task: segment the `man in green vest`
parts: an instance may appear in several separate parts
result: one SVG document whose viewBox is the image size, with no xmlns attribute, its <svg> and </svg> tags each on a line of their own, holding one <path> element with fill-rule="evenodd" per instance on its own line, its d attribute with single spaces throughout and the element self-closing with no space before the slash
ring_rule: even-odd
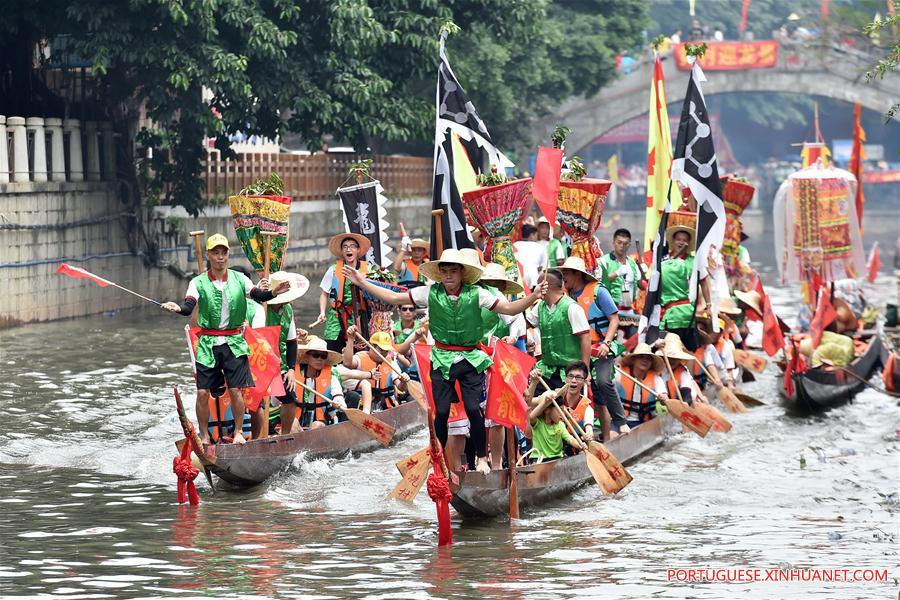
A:
<svg viewBox="0 0 900 600">
<path fill-rule="evenodd" d="M 682 225 L 668 227 L 666 233 L 671 254 L 663 260 L 661 272 L 661 305 L 660 330 L 678 335 L 685 347 L 693 353 L 700 345 L 694 319 L 695 303 L 690 300 L 690 281 L 694 259 L 692 254 L 693 248 L 694 228 Z"/>
<path fill-rule="evenodd" d="M 365 278 L 368 272 L 368 263 L 360 258 L 365 256 L 371 246 L 370 240 L 361 234 L 343 233 L 332 237 L 329 243 L 329 250 L 337 260 L 335 264 L 330 265 L 320 283 L 321 292 L 319 302 L 320 313 L 317 319 L 309 325 L 310 329 L 325 322 L 325 329 L 322 336 L 331 351 L 342 353 L 346 337 L 345 332 L 350 325 L 357 325 L 362 335 L 367 338 L 368 328 L 365 301 L 358 296 L 359 292 L 345 279 L 342 269 L 346 265 L 360 271 Z M 359 313 L 361 324 L 355 322 Z"/>
<path fill-rule="evenodd" d="M 628 229 L 620 228 L 615 231 L 613 237 L 613 251 L 604 255 L 599 261 L 599 265 L 602 271 L 601 283 L 608 291 L 616 305 L 621 317 L 625 318 L 633 322 L 639 318 L 633 311 L 632 307 L 642 281 L 641 272 L 636 262 L 627 254 L 632 242 L 631 234 Z M 627 339 L 636 332 L 636 326 L 631 325 L 623 328 L 624 335 Z"/>
<path fill-rule="evenodd" d="M 397 305 L 411 302 L 419 308 L 427 308 L 430 331 L 435 340 L 431 355 L 431 374 L 433 396 L 435 404 L 435 432 L 442 445 L 446 445 L 448 434 L 448 420 L 451 402 L 462 401 L 470 423 L 472 440 L 476 456 L 476 470 L 487 474 L 490 470 L 486 455 L 486 440 L 483 416 L 480 407 L 486 371 L 493 362 L 479 346 L 483 335 L 482 307 L 500 314 L 511 315 L 521 313 L 543 296 L 547 285 L 538 285 L 531 295 L 512 302 L 498 297 L 485 289 L 475 285 L 481 276 L 482 268 L 470 262 L 458 249 L 446 249 L 438 260 L 421 265 L 428 278 L 440 282 L 429 286 L 423 286 L 401 293 L 379 287 L 369 282 L 356 270 L 349 267 L 344 268 L 345 275 L 352 283 L 386 303 Z M 458 397 L 455 388 L 458 381 L 463 397 Z"/>
<path fill-rule="evenodd" d="M 245 275 L 227 268 L 229 245 L 226 237 L 216 233 L 206 241 L 206 256 L 211 268 L 190 281 L 184 303 L 166 302 L 160 306 L 165 310 L 189 317 L 196 305 L 198 309 L 198 324 L 200 330 L 196 353 L 196 382 L 198 391 L 196 405 L 201 440 L 206 444 L 211 440 L 208 428 L 210 390 L 228 386 L 235 423 L 234 443 L 245 443 L 240 427 L 245 407 L 242 390 L 255 387 L 248 360 L 249 348 L 241 333 L 247 317 L 247 296 L 258 302 L 267 302 L 289 289 L 289 282 L 284 282 L 270 291 L 268 279 L 261 279 L 257 288 Z M 255 431 L 260 425 L 262 417 L 259 410 L 251 410 L 251 418 Z"/>
</svg>

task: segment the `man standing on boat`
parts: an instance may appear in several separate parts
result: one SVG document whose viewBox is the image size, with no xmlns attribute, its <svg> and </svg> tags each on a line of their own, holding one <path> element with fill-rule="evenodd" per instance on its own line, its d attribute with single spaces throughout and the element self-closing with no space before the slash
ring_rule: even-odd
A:
<svg viewBox="0 0 900 600">
<path fill-rule="evenodd" d="M 196 405 L 200 436 L 203 443 L 209 443 L 210 437 L 208 427 L 210 390 L 228 386 L 235 423 L 234 443 L 245 443 L 239 424 L 242 423 L 245 406 L 242 390 L 254 387 L 248 356 L 249 348 L 241 332 L 247 316 L 247 296 L 258 302 L 268 302 L 281 293 L 289 291 L 290 283 L 286 280 L 270 292 L 268 279 L 261 279 L 257 288 L 245 275 L 227 268 L 229 244 L 225 235 L 215 234 L 206 241 L 206 255 L 211 268 L 191 280 L 183 303 L 167 302 L 161 305 L 164 310 L 190 317 L 195 306 L 198 306 L 198 323 L 200 330 L 196 353 L 196 382 L 198 391 Z M 259 430 L 262 415 L 256 406 L 250 412 L 254 431 Z"/>
<path fill-rule="evenodd" d="M 410 302 L 421 308 L 427 308 L 431 334 L 436 342 L 431 354 L 431 375 L 436 414 L 435 419 L 436 434 L 442 445 L 446 445 L 448 433 L 448 420 L 451 402 L 463 402 L 471 427 L 471 433 L 476 455 L 476 469 L 484 474 L 490 471 L 486 456 L 486 440 L 483 415 L 480 408 L 486 371 L 493 362 L 479 346 L 483 333 L 481 309 L 485 308 L 501 314 L 511 315 L 522 312 L 543 297 L 546 285 L 538 285 L 531 295 L 512 302 L 499 298 L 485 289 L 473 285 L 480 279 L 482 268 L 473 264 L 457 249 L 445 249 L 439 260 L 427 263 L 421 267 L 426 276 L 440 283 L 424 286 L 401 293 L 379 287 L 366 280 L 360 272 L 349 267 L 344 267 L 344 274 L 353 284 L 389 304 L 398 305 Z M 458 398 L 455 387 L 458 381 L 463 397 Z"/>
<path fill-rule="evenodd" d="M 343 233 L 332 237 L 329 243 L 329 250 L 337 259 L 336 263 L 328 268 L 320 284 L 321 291 L 319 304 L 320 310 L 318 318 L 310 325 L 310 329 L 325 322 L 325 329 L 322 337 L 326 341 L 329 350 L 339 353 L 343 351 L 346 331 L 350 324 L 360 326 L 356 321 L 356 316 L 365 311 L 364 301 L 345 278 L 343 266 L 350 266 L 359 271 L 364 278 L 368 273 L 368 263 L 360 258 L 365 255 L 371 246 L 370 240 L 361 234 Z M 362 326 L 361 333 L 365 335 L 367 323 L 361 315 Z"/>
<path fill-rule="evenodd" d="M 700 346 L 695 324 L 694 315 L 695 305 L 690 299 L 690 282 L 694 258 L 692 254 L 694 241 L 695 229 L 686 225 L 672 225 L 665 230 L 671 254 L 662 261 L 661 284 L 661 297 L 662 309 L 660 319 L 660 329 L 678 335 L 685 347 L 692 352 Z"/>
<path fill-rule="evenodd" d="M 613 236 L 613 251 L 600 258 L 599 263 L 602 273 L 601 283 L 608 291 L 622 316 L 633 317 L 636 321 L 639 317 L 633 313 L 633 305 L 641 280 L 641 274 L 637 264 L 627 253 L 632 241 L 631 234 L 628 229 L 621 228 L 616 230 Z M 636 326 L 632 325 L 625 329 L 625 336 L 629 337 L 636 332 Z"/>
</svg>

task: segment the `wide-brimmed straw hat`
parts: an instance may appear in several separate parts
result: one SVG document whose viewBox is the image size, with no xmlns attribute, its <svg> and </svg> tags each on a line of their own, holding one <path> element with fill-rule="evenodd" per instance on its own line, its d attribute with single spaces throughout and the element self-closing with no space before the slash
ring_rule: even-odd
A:
<svg viewBox="0 0 900 600">
<path fill-rule="evenodd" d="M 519 283 L 509 278 L 504 268 L 496 263 L 490 262 L 485 265 L 480 281 L 489 285 L 498 282 L 506 282 L 506 287 L 503 294 L 514 295 L 522 293 L 524 289 Z"/>
<path fill-rule="evenodd" d="M 686 351 L 680 338 L 677 334 L 671 333 L 667 333 L 664 339 L 664 344 L 661 354 L 670 359 L 674 359 L 687 361 L 696 360 L 695 356 Z"/>
<path fill-rule="evenodd" d="M 753 290 L 745 292 L 738 290 L 734 292 L 735 297 L 741 302 L 748 306 L 759 315 L 763 316 L 762 299 L 760 295 L 757 291 Z"/>
<path fill-rule="evenodd" d="M 306 344 L 298 346 L 298 358 L 299 362 L 304 362 L 305 355 L 309 352 L 315 351 L 320 352 L 325 352 L 329 355 L 326 360 L 327 364 L 334 366 L 342 362 L 342 355 L 338 353 L 328 349 L 327 344 L 324 340 L 316 336 L 310 335 Z"/>
<path fill-rule="evenodd" d="M 743 311 L 735 305 L 731 298 L 725 297 L 726 298 L 721 298 L 718 304 L 718 313 L 732 316 L 736 316 L 741 315 Z"/>
<path fill-rule="evenodd" d="M 421 248 L 426 250 L 430 250 L 430 242 L 420 238 L 415 238 L 410 241 L 410 249 L 417 248 Z"/>
<path fill-rule="evenodd" d="M 460 254 L 466 259 L 466 263 L 477 267 L 483 270 L 486 263 L 481 253 L 474 248 L 460 248 Z"/>
<path fill-rule="evenodd" d="M 479 265 L 473 264 L 471 259 L 464 254 L 459 250 L 453 248 L 449 248 L 444 250 L 439 259 L 422 264 L 419 268 L 420 272 L 430 279 L 440 282 L 440 266 L 450 264 L 460 264 L 463 268 L 463 283 L 472 284 L 478 281 L 482 274 L 482 269 Z"/>
<path fill-rule="evenodd" d="M 560 270 L 568 270 L 580 272 L 590 281 L 596 282 L 597 278 L 586 270 L 586 266 L 584 261 L 581 257 L 571 256 L 566 258 L 563 264 L 557 267 Z"/>
<path fill-rule="evenodd" d="M 329 250 L 336 258 L 342 258 L 343 254 L 341 250 L 341 246 L 344 241 L 348 239 L 353 239 L 359 246 L 359 250 L 358 255 L 361 256 L 365 255 L 371 247 L 371 243 L 369 239 L 361 234 L 351 233 L 341 233 L 332 237 L 329 242 Z"/>
<path fill-rule="evenodd" d="M 630 367 L 636 358 L 643 356 L 651 358 L 653 362 L 653 369 L 661 373 L 664 368 L 664 363 L 660 356 L 656 355 L 648 344 L 644 343 L 638 343 L 634 350 L 629 354 L 621 358 L 621 365 Z"/>
<path fill-rule="evenodd" d="M 269 285 L 270 289 L 276 289 L 282 282 L 287 281 L 291 284 L 288 291 L 281 293 L 267 303 L 271 305 L 281 305 L 290 302 L 303 296 L 308 290 L 310 285 L 308 280 L 304 275 L 290 273 L 282 271 L 270 274 L 269 281 Z"/>
<path fill-rule="evenodd" d="M 666 236 L 667 244 L 671 249 L 674 245 L 674 237 L 677 232 L 687 232 L 690 236 L 690 242 L 688 246 L 688 251 L 691 252 L 696 249 L 696 233 L 694 228 L 684 225 L 676 225 L 666 228 Z"/>
</svg>

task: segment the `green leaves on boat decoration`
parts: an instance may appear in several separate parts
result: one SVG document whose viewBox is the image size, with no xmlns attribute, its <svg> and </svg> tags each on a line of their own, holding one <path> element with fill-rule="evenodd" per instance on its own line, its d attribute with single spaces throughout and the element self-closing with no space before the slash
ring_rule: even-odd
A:
<svg viewBox="0 0 900 600">
<path fill-rule="evenodd" d="M 268 179 L 259 179 L 243 189 L 239 192 L 239 196 L 283 196 L 283 181 L 277 173 L 272 173 Z"/>
</svg>

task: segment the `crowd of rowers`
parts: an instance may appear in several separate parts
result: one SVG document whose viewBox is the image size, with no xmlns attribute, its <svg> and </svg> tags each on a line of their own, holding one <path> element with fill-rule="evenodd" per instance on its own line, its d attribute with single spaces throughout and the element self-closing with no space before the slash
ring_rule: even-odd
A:
<svg viewBox="0 0 900 600">
<path fill-rule="evenodd" d="M 428 261 L 428 241 L 404 238 L 395 266 L 402 288 L 392 289 L 367 279 L 370 267 L 364 258 L 370 244 L 366 237 L 350 233 L 334 235 L 328 246 L 335 259 L 320 281 L 319 316 L 309 329 L 325 324 L 321 338 L 295 326 L 291 301 L 304 294 L 310 285 L 304 276 L 279 273 L 254 285 L 247 276 L 227 268 L 229 241 L 218 233 L 207 240 L 208 271 L 192 279 L 183 303 L 166 302 L 162 308 L 187 316 L 196 309 L 200 332 L 196 350 L 197 414 L 204 443 L 210 440 L 209 399 L 227 388 L 233 414 L 249 413 L 253 438 L 262 437 L 265 411 L 260 402 L 245 404 L 243 390 L 254 386 L 242 326 L 278 325 L 282 334 L 280 346 L 285 395 L 273 399 L 280 407 L 280 432 L 289 433 L 340 422 L 340 408 L 357 407 L 367 412 L 389 408 L 407 400 L 406 382 L 420 377 L 411 353 L 414 342 L 431 344 L 430 380 L 435 407 L 435 429 L 453 467 L 466 448 L 474 458 L 469 466 L 482 472 L 501 467 L 505 430 L 484 419 L 485 374 L 492 361 L 488 354 L 493 341 L 501 338 L 538 358 L 526 398 L 532 403 L 527 432 L 533 461 L 559 458 L 567 435 L 546 394 L 533 398 L 537 384 L 552 391 L 567 385 L 564 400 L 588 435 L 610 440 L 657 416 L 661 400 L 678 395 L 688 403 L 708 401 L 703 385 L 734 388 L 737 375 L 735 348 L 761 344 L 761 297 L 754 291 L 737 291 L 717 304 L 719 318 L 714 328 L 704 295 L 692 302 L 687 285 L 692 272 L 694 230 L 680 225 L 667 230 L 670 254 L 662 263 L 660 341 L 653 347 L 638 343 L 626 356 L 625 340 L 634 340 L 638 318 L 632 305 L 646 282 L 646 272 L 628 253 L 632 243 L 630 231 L 619 229 L 612 235 L 612 251 L 602 257 L 595 273 L 589 272 L 581 258 L 569 255 L 560 235 L 548 240 L 549 223 L 525 224 L 515 249 L 523 278 L 510 277 L 505 267 L 485 262 L 479 249 L 446 249 L 438 260 Z M 372 332 L 368 347 L 355 344 L 367 324 L 355 320 L 365 312 L 365 297 L 399 308 L 392 332 Z M 449 422 L 452 403 L 462 403 L 466 418 Z M 246 441 L 239 427 L 232 434 L 236 444 Z M 267 303 L 268 310 L 260 311 L 255 303 Z M 400 376 L 390 367 L 400 365 Z"/>
</svg>

